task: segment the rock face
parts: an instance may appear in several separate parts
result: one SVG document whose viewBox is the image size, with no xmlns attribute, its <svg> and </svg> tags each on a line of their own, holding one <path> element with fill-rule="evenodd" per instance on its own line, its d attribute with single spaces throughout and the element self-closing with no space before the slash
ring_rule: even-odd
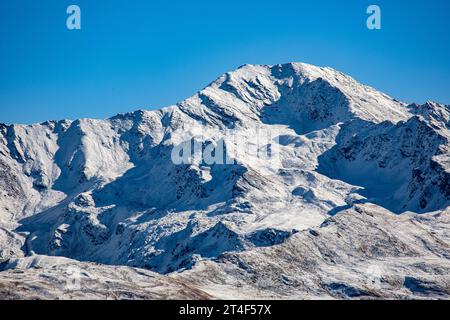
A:
<svg viewBox="0 0 450 320">
<path fill-rule="evenodd" d="M 138 111 L 103 120 L 52 121 L 33 125 L 0 125 L 0 263 L 16 258 L 35 255 L 62 256 L 82 261 L 142 268 L 163 274 L 192 269 L 189 274 L 206 265 L 216 272 L 211 279 L 227 274 L 229 268 L 234 277 L 258 277 L 269 261 L 277 261 L 276 255 L 301 239 L 312 239 L 301 245 L 315 246 L 319 255 L 297 250 L 293 261 L 300 262 L 292 270 L 308 272 L 308 263 L 319 265 L 335 260 L 335 271 L 352 278 L 352 266 L 336 261 L 352 254 L 356 260 L 368 261 L 376 258 L 353 247 L 359 242 L 368 246 L 367 250 L 381 250 L 380 259 L 386 268 L 401 268 L 403 253 L 411 264 L 429 256 L 435 264 L 422 272 L 432 278 L 447 267 L 449 256 L 447 233 L 434 230 L 441 222 L 426 224 L 425 219 L 437 220 L 450 205 L 450 106 L 429 102 L 423 105 L 406 105 L 372 89 L 335 70 L 297 63 L 283 65 L 265 66 L 246 65 L 222 76 L 192 97 L 174 106 L 154 111 Z M 289 291 L 296 295 L 343 297 L 378 296 L 360 286 L 352 285 L 351 278 L 323 282 L 330 269 L 323 264 L 323 269 L 310 277 L 321 288 Z M 223 142 L 225 157 L 233 162 L 208 162 L 193 155 L 188 163 L 175 163 L 172 152 L 185 142 L 199 139 L 198 131 L 202 133 L 202 152 Z M 437 295 L 449 293 L 444 281 L 410 276 L 398 290 L 381 290 L 379 296 Z M 412 241 L 428 241 L 428 233 L 414 236 L 407 219 L 429 228 L 436 240 L 435 247 L 414 245 L 403 239 L 391 239 L 401 223 L 406 225 L 405 235 Z M 240 151 L 242 141 L 251 141 L 262 132 L 272 134 L 270 141 L 262 146 L 277 157 L 265 159 Z M 335 219 L 350 219 L 340 225 L 340 235 L 354 237 L 352 246 L 341 244 L 337 235 L 321 243 L 323 223 Z M 289 277 L 276 280 L 298 288 L 299 277 L 293 280 Z M 430 288 L 436 291 L 414 292 L 403 288 Z M 257 290 L 258 284 L 248 283 L 250 290 Z M 371 216 L 380 213 L 382 217 L 373 222 Z M 224 293 L 231 288 L 221 284 Z M 372 228 L 385 232 L 368 232 Z M 257 264 L 255 271 L 247 265 Z M 264 295 L 280 293 L 265 291 Z M 370 213 L 358 213 L 356 208 Z"/>
</svg>

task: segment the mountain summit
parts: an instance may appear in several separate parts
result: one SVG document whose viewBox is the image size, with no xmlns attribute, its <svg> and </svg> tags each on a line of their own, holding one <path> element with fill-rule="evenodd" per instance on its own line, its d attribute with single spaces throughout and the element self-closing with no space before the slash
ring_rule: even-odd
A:
<svg viewBox="0 0 450 320">
<path fill-rule="evenodd" d="M 426 216 L 446 211 L 450 204 L 450 106 L 432 103 L 407 105 L 364 85 L 336 70 L 298 63 L 279 65 L 246 65 L 223 75 L 193 96 L 173 106 L 153 111 L 140 110 L 104 120 L 89 119 L 54 121 L 31 125 L 0 125 L 0 262 L 34 255 L 61 256 L 83 261 L 143 268 L 163 274 L 185 270 L 217 261 L 227 264 L 236 262 L 228 253 L 258 252 L 258 256 L 272 256 L 274 248 L 291 244 L 301 238 L 302 243 L 311 243 L 304 235 L 319 227 L 339 215 L 338 228 L 347 228 L 344 218 L 372 231 L 375 239 L 383 240 L 374 226 L 381 224 L 390 233 L 387 220 L 397 221 L 399 214 Z M 192 156 L 189 163 L 173 163 L 173 149 L 199 138 L 199 131 L 206 140 L 201 142 L 205 150 L 224 141 L 224 156 L 233 158 L 233 163 L 207 163 Z M 277 155 L 277 163 L 238 151 L 242 142 L 252 141 L 261 132 L 271 132 L 270 142 L 260 146 Z M 315 249 L 326 255 L 324 244 L 316 243 Z M 445 260 L 450 258 L 448 247 L 438 249 L 447 252 Z M 354 234 L 363 237 L 364 229 Z M 247 256 L 234 259 L 252 260 Z M 372 211 L 377 218 L 369 219 Z"/>
</svg>

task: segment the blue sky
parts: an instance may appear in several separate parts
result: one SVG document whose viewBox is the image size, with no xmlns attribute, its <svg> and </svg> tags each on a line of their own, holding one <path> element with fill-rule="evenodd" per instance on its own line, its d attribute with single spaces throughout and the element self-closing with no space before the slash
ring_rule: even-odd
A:
<svg viewBox="0 0 450 320">
<path fill-rule="evenodd" d="M 396 98 L 407 102 L 433 100 L 450 104 L 450 1 L 446 0 L 353 0 L 275 1 L 253 0 L 228 1 L 92 0 L 0 0 L 0 122 L 13 123 L 33 123 L 49 119 L 102 118 L 137 109 L 153 109 L 176 103 L 192 95 L 222 74 L 246 63 L 271 64 L 298 61 L 333 67 Z M 382 30 L 372 32 L 366 28 L 366 8 L 371 4 L 380 5 L 382 12 Z M 73 3 L 79 5 L 82 13 L 82 31 L 69 31 L 66 27 L 66 8 Z"/>
</svg>

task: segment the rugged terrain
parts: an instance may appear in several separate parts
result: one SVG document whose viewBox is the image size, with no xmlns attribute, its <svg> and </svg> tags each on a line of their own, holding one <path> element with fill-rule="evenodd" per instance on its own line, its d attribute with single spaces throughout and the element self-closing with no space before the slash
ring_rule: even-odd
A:
<svg viewBox="0 0 450 320">
<path fill-rule="evenodd" d="M 0 271 L 0 296 L 8 298 L 228 298 L 243 297 L 268 298 L 449 298 L 450 241 L 450 106 L 431 102 L 408 105 L 391 98 L 335 70 L 298 63 L 270 66 L 246 65 L 222 76 L 192 97 L 174 106 L 154 111 L 138 111 L 103 120 L 50 121 L 32 125 L 0 125 Z M 193 155 L 188 163 L 173 162 L 173 150 L 187 141 L 200 139 L 206 149 L 223 141 L 225 155 L 232 163 L 209 162 Z M 256 148 L 271 150 L 269 159 L 242 150 L 243 141 Z M 75 289 L 67 285 L 67 270 L 75 269 L 81 286 Z M 270 140 L 262 145 L 253 139 L 270 132 Z"/>
</svg>

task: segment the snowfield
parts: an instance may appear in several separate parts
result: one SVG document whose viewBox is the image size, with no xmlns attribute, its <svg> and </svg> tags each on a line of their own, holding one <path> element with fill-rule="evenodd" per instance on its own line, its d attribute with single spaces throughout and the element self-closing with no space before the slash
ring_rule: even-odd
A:
<svg viewBox="0 0 450 320">
<path fill-rule="evenodd" d="M 104 120 L 87 119 L 54 121 L 31 125 L 0 125 L 0 298 L 164 299 L 281 298 L 288 299 L 339 298 L 450 298 L 450 106 L 431 102 L 407 105 L 359 83 L 342 72 L 301 63 L 271 66 L 246 65 L 224 75 L 193 96 L 173 106 L 153 111 L 140 110 Z M 207 136 L 207 143 L 216 146 L 223 140 L 225 156 L 234 159 L 232 163 L 210 163 L 193 156 L 190 163 L 173 163 L 173 150 L 185 141 L 197 140 L 199 131 Z M 277 159 L 263 159 L 240 151 L 241 143 L 251 141 L 262 132 L 277 133 L 265 146 Z"/>
</svg>

